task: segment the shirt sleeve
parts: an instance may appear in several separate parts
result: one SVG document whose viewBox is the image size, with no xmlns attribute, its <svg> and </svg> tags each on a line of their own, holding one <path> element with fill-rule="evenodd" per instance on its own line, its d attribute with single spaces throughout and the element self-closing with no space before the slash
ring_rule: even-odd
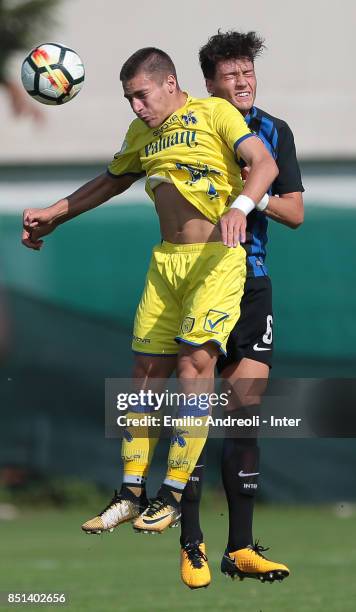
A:
<svg viewBox="0 0 356 612">
<path fill-rule="evenodd" d="M 287 123 L 283 122 L 278 134 L 278 148 L 276 162 L 279 170 L 279 174 L 276 178 L 272 186 L 272 195 L 281 195 L 294 192 L 304 192 L 299 165 L 297 159 L 295 144 L 293 134 Z"/>
<path fill-rule="evenodd" d="M 110 176 L 116 177 L 124 175 L 136 175 L 141 176 L 145 174 L 142 168 L 140 159 L 139 148 L 135 146 L 134 129 L 134 125 L 131 124 L 119 152 L 115 154 L 113 159 L 106 170 Z"/>
<path fill-rule="evenodd" d="M 241 143 L 247 138 L 254 136 L 249 129 L 241 113 L 230 103 L 224 100 L 220 100 L 219 103 L 214 105 L 212 120 L 213 126 L 229 148 L 235 151 Z"/>
</svg>

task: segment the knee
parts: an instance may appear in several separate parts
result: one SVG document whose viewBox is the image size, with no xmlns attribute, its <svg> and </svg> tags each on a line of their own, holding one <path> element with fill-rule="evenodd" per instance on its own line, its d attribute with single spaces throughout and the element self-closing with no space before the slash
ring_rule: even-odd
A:
<svg viewBox="0 0 356 612">
<path fill-rule="evenodd" d="M 133 369 L 133 378 L 145 378 L 149 376 L 151 372 L 155 369 L 154 365 L 151 364 L 145 360 L 139 357 L 135 359 Z"/>
<path fill-rule="evenodd" d="M 177 374 L 178 378 L 183 379 L 193 379 L 197 378 L 202 375 L 202 368 L 196 363 L 194 359 L 190 359 L 186 357 L 178 360 L 177 370 Z"/>
<path fill-rule="evenodd" d="M 202 347 L 192 347 L 188 345 L 182 345 L 179 353 L 177 365 L 177 376 L 182 379 L 209 378 L 213 377 L 217 356 L 217 350 L 215 346 L 211 346 L 207 344 Z"/>
<path fill-rule="evenodd" d="M 132 377 L 137 379 L 158 378 L 168 378 L 175 369 L 175 356 L 167 356 L 163 357 L 159 356 L 152 356 L 136 354 L 135 355 Z"/>
<path fill-rule="evenodd" d="M 242 410 L 249 407 L 260 406 L 267 384 L 266 380 L 262 379 L 253 379 L 245 378 L 247 379 L 228 380 L 230 379 L 224 380 L 222 388 L 224 392 L 229 394 L 229 402 L 225 409 L 227 411 Z"/>
<path fill-rule="evenodd" d="M 261 398 L 262 399 L 260 395 L 242 395 L 238 397 L 236 404 L 236 407 L 240 406 L 242 408 L 247 408 L 256 406 L 260 406 L 261 402 Z M 235 405 L 232 405 L 230 409 L 234 409 Z M 234 402 L 229 402 L 232 403 Z"/>
</svg>

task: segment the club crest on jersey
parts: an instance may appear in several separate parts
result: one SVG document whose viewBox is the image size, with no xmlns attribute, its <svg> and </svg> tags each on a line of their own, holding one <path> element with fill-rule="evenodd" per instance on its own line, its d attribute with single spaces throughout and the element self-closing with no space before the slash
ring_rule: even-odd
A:
<svg viewBox="0 0 356 612">
<path fill-rule="evenodd" d="M 187 126 L 191 125 L 189 124 L 196 125 L 198 121 L 196 117 L 195 116 L 194 111 L 188 111 L 187 113 L 182 115 L 181 117 L 186 126 Z"/>
<path fill-rule="evenodd" d="M 192 331 L 195 322 L 195 318 L 187 316 L 184 319 L 181 326 L 181 330 L 183 334 L 186 334 Z"/>
<path fill-rule="evenodd" d="M 229 317 L 228 313 L 223 312 L 212 309 L 210 309 L 207 314 L 205 319 L 204 326 L 204 330 L 210 333 L 221 333 L 224 329 L 224 324 L 225 320 Z"/>
</svg>

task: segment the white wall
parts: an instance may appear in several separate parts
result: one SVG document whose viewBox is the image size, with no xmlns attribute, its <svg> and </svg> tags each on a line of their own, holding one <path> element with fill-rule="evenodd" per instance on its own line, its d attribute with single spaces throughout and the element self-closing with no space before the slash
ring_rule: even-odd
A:
<svg viewBox="0 0 356 612">
<path fill-rule="evenodd" d="M 300 157 L 356 156 L 353 112 L 356 106 L 356 87 L 353 40 L 356 23 L 356 1 L 342 0 L 330 5 L 322 0 L 300 0 L 293 2 L 282 0 L 259 0 L 243 3 L 236 0 L 182 0 L 172 3 L 162 0 L 128 2 L 119 0 L 65 0 L 58 12 L 58 27 L 39 42 L 55 41 L 65 43 L 77 50 L 86 65 L 87 76 L 85 86 L 77 98 L 63 107 L 42 107 L 47 122 L 41 127 L 26 119 L 17 120 L 12 117 L 3 92 L 0 92 L 0 161 L 108 160 L 119 147 L 132 113 L 122 94 L 118 74 L 122 64 L 130 54 L 140 47 L 154 45 L 166 50 L 176 63 L 182 86 L 194 95 L 206 95 L 197 58 L 198 49 L 218 29 L 256 30 L 265 37 L 268 48 L 256 65 L 259 80 L 258 105 L 289 122 L 294 132 Z M 14 75 L 18 78 L 22 57 L 13 60 Z"/>
</svg>

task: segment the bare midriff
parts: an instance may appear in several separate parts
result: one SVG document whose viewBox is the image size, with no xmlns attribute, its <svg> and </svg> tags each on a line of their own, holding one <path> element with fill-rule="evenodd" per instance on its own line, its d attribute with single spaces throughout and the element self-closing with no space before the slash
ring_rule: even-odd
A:
<svg viewBox="0 0 356 612">
<path fill-rule="evenodd" d="M 196 208 L 191 204 L 182 196 L 174 185 L 169 183 L 162 183 L 154 189 L 156 211 L 159 218 L 162 239 L 168 242 L 176 244 L 188 244 L 212 242 L 221 242 L 221 235 L 219 226 L 214 224 L 210 221 Z"/>
</svg>

